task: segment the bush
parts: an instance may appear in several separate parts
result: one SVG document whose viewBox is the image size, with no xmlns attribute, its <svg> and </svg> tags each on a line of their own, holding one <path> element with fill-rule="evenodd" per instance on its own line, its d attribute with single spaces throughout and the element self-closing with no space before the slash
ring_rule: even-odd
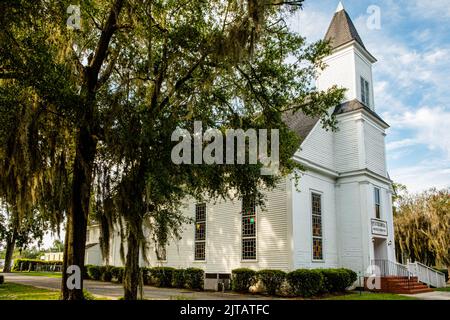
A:
<svg viewBox="0 0 450 320">
<path fill-rule="evenodd" d="M 15 259 L 12 269 L 12 271 L 16 272 L 31 271 L 60 271 L 62 265 L 62 261 L 46 261 L 34 259 Z"/>
<path fill-rule="evenodd" d="M 111 274 L 113 279 L 119 283 L 123 283 L 124 269 L 123 267 L 112 267 L 111 270 Z"/>
<path fill-rule="evenodd" d="M 286 279 L 290 286 L 292 293 L 297 296 L 308 297 L 314 296 L 323 290 L 324 278 L 323 274 L 318 270 L 298 269 L 287 274 Z"/>
<path fill-rule="evenodd" d="M 111 282 L 112 278 L 113 277 L 111 272 L 112 268 L 111 266 L 102 266 L 100 270 L 101 270 L 101 280 L 105 282 Z"/>
<path fill-rule="evenodd" d="M 248 292 L 251 286 L 253 286 L 256 282 L 256 272 L 250 269 L 244 268 L 238 268 L 240 269 L 236 269 L 232 270 L 232 281 L 231 279 L 232 290 L 239 292 Z"/>
<path fill-rule="evenodd" d="M 186 282 L 185 277 L 185 270 L 183 269 L 177 269 L 173 271 L 172 280 L 172 286 L 176 288 L 184 288 Z"/>
<path fill-rule="evenodd" d="M 185 279 L 186 287 L 190 289 L 197 289 L 201 290 L 203 289 L 204 281 L 204 272 L 202 269 L 196 268 L 188 268 L 187 270 L 186 268 L 184 275 Z"/>
<path fill-rule="evenodd" d="M 4 284 L 4 276 L 2 275 L 0 275 L 0 285 Z"/>
<path fill-rule="evenodd" d="M 99 266 L 90 265 L 88 268 L 87 272 L 89 276 L 90 279 L 98 281 L 101 279 L 102 274 L 101 267 Z"/>
<path fill-rule="evenodd" d="M 346 288 L 351 286 L 358 280 L 358 276 L 357 273 L 352 270 L 343 268 L 340 270 L 343 270 L 347 272 L 349 276 L 349 281 Z"/>
<path fill-rule="evenodd" d="M 343 292 L 349 286 L 350 280 L 350 274 L 344 269 L 322 269 L 320 271 L 324 277 L 323 291 L 331 293 L 338 292 Z"/>
<path fill-rule="evenodd" d="M 262 282 L 268 294 L 273 295 L 275 295 L 278 289 L 279 290 L 280 289 L 286 277 L 286 273 L 284 271 L 278 270 L 262 270 L 257 273 L 257 279 Z"/>
<path fill-rule="evenodd" d="M 83 275 L 83 279 L 88 280 L 90 280 L 91 279 L 88 273 L 88 269 L 94 265 L 86 265 L 84 266 Z"/>
<path fill-rule="evenodd" d="M 154 283 L 156 286 L 161 287 L 171 287 L 172 283 L 173 271 L 174 273 L 175 268 L 169 267 L 154 267 L 156 268 L 152 268 L 148 269 L 151 277 L 151 283 Z"/>
</svg>

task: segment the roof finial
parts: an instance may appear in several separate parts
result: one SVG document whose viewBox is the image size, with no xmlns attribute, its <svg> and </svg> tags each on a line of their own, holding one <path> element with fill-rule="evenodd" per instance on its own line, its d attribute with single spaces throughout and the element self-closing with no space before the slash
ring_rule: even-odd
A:
<svg viewBox="0 0 450 320">
<path fill-rule="evenodd" d="M 339 11 L 345 10 L 344 6 L 342 2 L 343 1 L 340 1 L 338 6 L 336 12 L 341 12 Z"/>
</svg>

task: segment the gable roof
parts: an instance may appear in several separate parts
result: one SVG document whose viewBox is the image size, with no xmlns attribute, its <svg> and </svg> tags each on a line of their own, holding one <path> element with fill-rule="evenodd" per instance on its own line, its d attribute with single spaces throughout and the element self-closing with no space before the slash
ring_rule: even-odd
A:
<svg viewBox="0 0 450 320">
<path fill-rule="evenodd" d="M 350 42 L 354 40 L 360 44 L 364 49 L 366 49 L 362 40 L 358 33 L 356 28 L 346 10 L 342 6 L 342 9 L 338 9 L 333 18 L 331 23 L 325 36 L 325 40 L 330 42 L 333 49 Z"/>
<path fill-rule="evenodd" d="M 307 115 L 300 110 L 295 112 L 292 110 L 285 112 L 282 117 L 283 121 L 287 125 L 289 129 L 296 133 L 303 141 L 310 133 L 314 127 L 321 118 L 317 116 L 311 117 Z"/>
</svg>

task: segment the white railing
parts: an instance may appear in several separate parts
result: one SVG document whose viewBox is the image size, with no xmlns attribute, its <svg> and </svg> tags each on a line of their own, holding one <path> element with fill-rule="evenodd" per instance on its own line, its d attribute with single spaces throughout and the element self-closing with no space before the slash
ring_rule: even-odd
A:
<svg viewBox="0 0 450 320">
<path fill-rule="evenodd" d="M 371 265 L 378 267 L 379 270 L 377 270 L 380 274 L 380 276 L 384 277 L 395 276 L 402 277 L 406 277 L 410 278 L 412 276 L 412 272 L 404 265 L 393 261 L 381 259 L 376 259 L 371 261 Z"/>
<path fill-rule="evenodd" d="M 438 288 L 446 287 L 445 276 L 444 274 L 419 262 L 413 262 L 415 263 L 408 262 L 408 269 L 414 276 L 418 277 L 418 281 L 426 284 L 433 287 Z"/>
</svg>

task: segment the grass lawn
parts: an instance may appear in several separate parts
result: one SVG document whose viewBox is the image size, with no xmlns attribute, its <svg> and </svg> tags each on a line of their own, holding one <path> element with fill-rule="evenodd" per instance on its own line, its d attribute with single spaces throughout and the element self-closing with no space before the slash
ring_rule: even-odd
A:
<svg viewBox="0 0 450 320">
<path fill-rule="evenodd" d="M 38 288 L 19 284 L 10 283 L 6 283 L 0 286 L 0 300 L 59 300 L 59 291 L 55 291 Z"/>
<path fill-rule="evenodd" d="M 32 271 L 34 272 L 15 272 L 13 273 L 20 274 L 26 276 L 40 276 L 54 278 L 61 278 L 62 274 L 63 273 L 57 272 L 36 272 Z"/>
<path fill-rule="evenodd" d="M 448 286 L 444 288 L 437 288 L 433 290 L 436 291 L 450 292 L 450 287 Z"/>
<path fill-rule="evenodd" d="M 328 300 L 417 300 L 416 298 L 408 297 L 400 295 L 387 293 L 379 293 L 363 292 L 362 292 L 361 296 L 359 292 L 354 292 L 349 294 L 338 296 L 327 298 L 325 299 Z"/>
</svg>

